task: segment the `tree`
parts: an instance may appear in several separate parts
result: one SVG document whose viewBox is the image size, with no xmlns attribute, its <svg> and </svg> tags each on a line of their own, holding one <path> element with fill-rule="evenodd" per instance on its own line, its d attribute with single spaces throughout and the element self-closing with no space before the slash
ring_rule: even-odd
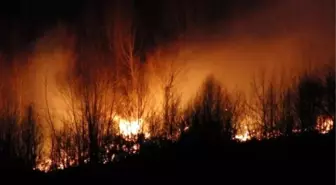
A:
<svg viewBox="0 0 336 185">
<path fill-rule="evenodd" d="M 324 111 L 327 115 L 333 117 L 335 120 L 335 64 L 333 63 L 331 64 L 326 66 L 325 74 L 324 76 L 325 90 L 324 107 L 323 105 Z"/>
<path fill-rule="evenodd" d="M 146 106 L 148 103 L 148 97 L 147 99 L 148 91 L 147 76 L 145 66 L 140 57 L 142 54 L 139 48 L 139 38 L 136 37 L 137 33 L 135 17 L 133 15 L 135 11 L 131 8 L 133 5 L 131 1 L 117 1 L 116 4 L 117 9 L 114 13 L 112 19 L 107 19 L 111 21 L 107 25 L 107 35 L 110 49 L 114 55 L 116 70 L 117 88 L 119 91 L 119 97 L 121 100 L 121 105 L 119 108 L 118 114 L 130 120 L 138 120 L 140 125 L 140 121 L 144 118 L 146 111 Z"/>
<path fill-rule="evenodd" d="M 174 127 L 177 127 L 179 109 L 180 97 L 177 96 L 174 92 L 174 82 L 177 74 L 173 73 L 169 74 L 169 79 L 164 86 L 163 109 L 164 121 L 164 125 L 166 128 L 167 137 L 171 139 L 173 138 Z"/>
<path fill-rule="evenodd" d="M 10 167 L 15 169 L 16 167 L 33 169 L 35 166 L 41 151 L 42 137 L 41 126 L 34 108 L 31 104 L 26 104 L 27 100 L 23 97 L 23 88 L 22 84 L 23 80 L 20 75 L 20 69 L 16 67 L 16 63 L 13 62 L 11 67 L 7 68 L 7 73 L 1 73 L 4 75 L 0 83 L 0 155 L 3 161 L 3 167 Z M 7 166 L 6 164 L 10 165 L 12 166 Z"/>
<path fill-rule="evenodd" d="M 282 93 L 282 98 L 280 103 L 282 114 L 280 118 L 282 122 L 282 126 L 284 127 L 284 131 L 283 132 L 287 135 L 291 135 L 295 126 L 294 106 L 294 94 L 292 89 L 289 88 Z"/>
<path fill-rule="evenodd" d="M 19 128 L 20 118 L 20 114 L 18 104 L 14 95 L 15 95 L 10 87 L 4 85 L 0 92 L 1 97 L 0 104 L 1 109 L 0 116 L 0 152 L 4 161 L 5 167 L 11 160 L 15 164 L 14 162 L 20 157 L 20 150 L 18 150 L 19 142 L 18 132 Z M 11 95 L 5 92 L 11 92 Z M 5 88 L 3 88 L 6 87 L 6 91 Z"/>
<path fill-rule="evenodd" d="M 254 96 L 252 101 L 253 101 L 252 105 L 248 107 L 252 109 L 253 114 L 256 115 L 258 121 L 259 126 L 261 126 L 262 130 L 262 135 L 265 136 L 267 135 L 268 126 L 266 122 L 267 122 L 267 100 L 266 98 L 267 88 L 265 80 L 265 71 L 261 70 L 259 77 L 259 78 L 254 77 L 252 83 L 252 92 Z"/>
<path fill-rule="evenodd" d="M 55 127 L 56 123 L 55 124 L 56 121 L 52 114 L 49 104 L 48 93 L 48 79 L 49 78 L 45 77 L 45 82 L 44 86 L 45 94 L 44 94 L 46 109 L 46 122 L 47 122 L 50 129 L 50 137 L 49 137 L 51 141 L 50 156 L 51 162 L 52 160 L 51 168 L 53 169 L 57 168 L 58 165 L 61 164 L 61 155 L 60 140 L 58 139 L 61 139 L 58 135 L 57 131 Z"/>
<path fill-rule="evenodd" d="M 88 148 L 88 153 L 91 163 L 98 163 L 101 159 L 101 145 L 111 139 L 109 135 L 113 135 L 113 119 L 116 114 L 119 107 L 116 102 L 117 98 L 122 99 L 117 90 L 119 84 L 115 83 L 119 80 L 117 68 L 113 68 L 111 64 L 115 58 L 110 54 L 109 41 L 105 33 L 105 25 L 94 21 L 95 16 L 99 16 L 101 12 L 97 15 L 93 12 L 88 11 L 85 15 L 86 16 L 84 21 L 83 28 L 78 30 L 78 36 L 76 46 L 76 56 L 75 60 L 76 66 L 72 70 L 73 75 L 68 79 L 72 79 L 66 85 L 68 89 L 73 88 L 72 90 L 68 90 L 68 96 L 70 91 L 73 96 L 76 100 L 74 101 L 78 108 L 77 118 L 77 130 L 81 130 L 82 135 L 87 136 Z"/>
<path fill-rule="evenodd" d="M 91 72 L 90 76 L 85 75 L 77 84 L 78 96 L 80 103 L 80 111 L 84 119 L 84 123 L 87 124 L 87 128 L 89 145 L 89 151 L 90 161 L 93 163 L 97 163 L 99 159 L 99 150 L 101 141 L 102 131 L 102 126 L 107 123 L 104 123 L 106 115 L 109 110 L 105 103 L 105 96 L 107 96 L 111 86 L 108 79 L 101 70 Z M 90 71 L 86 71 L 87 73 L 90 73 Z"/>
<path fill-rule="evenodd" d="M 313 74 L 308 71 L 306 71 L 299 79 L 297 86 L 296 94 L 295 107 L 296 113 L 301 124 L 302 131 L 312 131 L 315 127 L 317 118 L 321 113 L 323 93 L 323 85 L 319 78 Z"/>
<path fill-rule="evenodd" d="M 163 117 L 162 118 L 163 133 L 165 134 L 167 138 L 173 139 L 173 137 L 177 134 L 176 130 L 184 131 L 184 125 L 178 125 L 180 122 L 180 114 L 181 104 L 180 106 L 181 97 L 178 93 L 177 85 L 178 81 L 181 76 L 182 69 L 181 66 L 176 65 L 176 61 L 174 59 L 170 60 L 165 60 L 160 51 L 155 54 L 157 55 L 155 61 L 151 63 L 153 71 L 151 73 L 155 73 L 157 78 L 160 90 L 162 90 L 162 98 L 161 100 L 161 96 L 157 101 L 163 100 L 162 101 L 162 106 L 161 108 Z"/>
<path fill-rule="evenodd" d="M 248 125 L 242 124 L 242 123 L 245 118 L 246 120 L 247 114 L 247 108 L 246 104 L 247 104 L 244 93 L 243 93 L 239 91 L 235 91 L 235 93 L 230 95 L 230 105 L 229 110 L 231 111 L 226 111 L 232 113 L 231 118 L 230 116 L 227 123 L 231 122 L 232 126 L 231 135 L 234 136 L 239 132 L 237 131 L 242 131 L 246 132 L 247 131 L 250 135 L 249 129 L 250 123 L 245 123 Z M 247 130 L 244 129 L 247 128 Z"/>
<path fill-rule="evenodd" d="M 208 76 L 202 86 L 199 93 L 194 100 L 190 108 L 193 110 L 189 111 L 191 119 L 191 131 L 195 132 L 211 142 L 218 142 L 221 138 L 232 139 L 233 129 L 232 117 L 233 113 L 233 108 L 231 100 L 228 92 L 222 88 L 219 82 L 215 80 L 214 76 Z"/>
<path fill-rule="evenodd" d="M 266 71 L 261 70 L 258 77 L 253 77 L 252 84 L 253 104 L 249 106 L 253 113 L 251 114 L 256 115 L 256 119 L 258 123 L 261 128 L 262 137 L 267 137 L 265 138 L 273 137 L 279 135 L 281 123 L 281 113 L 282 109 L 281 105 L 284 88 L 284 75 L 278 77 L 272 76 L 266 80 Z"/>
<path fill-rule="evenodd" d="M 21 138 L 23 154 L 22 156 L 25 162 L 25 165 L 31 168 L 34 168 L 38 159 L 41 155 L 42 149 L 42 138 L 43 136 L 41 131 L 42 131 L 41 125 L 38 124 L 39 121 L 36 113 L 32 104 L 31 104 L 27 106 L 27 108 L 25 118 L 21 124 L 20 123 L 21 129 L 20 127 L 21 133 Z"/>
<path fill-rule="evenodd" d="M 58 89 L 63 99 L 67 106 L 66 108 L 67 116 L 62 120 L 63 124 L 63 128 L 62 129 L 64 134 L 68 134 L 68 136 L 73 135 L 74 145 L 76 149 L 76 154 L 74 155 L 77 160 L 76 162 L 79 164 L 84 164 L 85 159 L 89 157 L 87 156 L 88 152 L 87 126 L 85 123 L 84 118 L 81 112 L 78 92 L 76 90 L 76 86 L 78 82 L 73 76 L 68 74 L 63 80 L 59 80 L 57 86 L 58 84 Z M 72 130 L 73 133 L 69 132 Z"/>
</svg>

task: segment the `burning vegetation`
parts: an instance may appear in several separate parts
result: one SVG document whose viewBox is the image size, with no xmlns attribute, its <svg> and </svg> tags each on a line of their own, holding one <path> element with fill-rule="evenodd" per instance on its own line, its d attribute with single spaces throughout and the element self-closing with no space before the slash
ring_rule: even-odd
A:
<svg viewBox="0 0 336 185">
<path fill-rule="evenodd" d="M 309 69 L 289 75 L 284 74 L 277 76 L 268 75 L 262 70 L 251 78 L 249 87 L 242 87 L 246 92 L 226 87 L 226 84 L 219 80 L 218 75 L 214 75 L 191 62 L 185 62 L 198 55 L 191 52 L 187 46 L 188 40 L 187 27 L 176 28 L 180 34 L 170 45 L 157 46 L 149 52 L 139 49 L 141 40 L 138 36 L 133 17 L 124 15 L 121 8 L 112 15 L 106 11 L 103 29 L 87 29 L 92 22 L 82 23 L 76 31 L 60 26 L 35 43 L 35 50 L 26 56 L 29 60 L 23 65 L 15 61 L 8 67 L 4 61 L 9 60 L 0 56 L 0 120 L 0 156 L 4 159 L 14 158 L 22 165 L 42 171 L 58 170 L 88 163 L 96 164 L 100 163 L 104 164 L 122 160 L 131 155 L 136 155 L 146 143 L 164 140 L 175 142 L 184 137 L 198 137 L 207 142 L 227 141 L 234 142 L 247 142 L 253 139 L 260 140 L 293 135 L 308 132 L 330 133 L 334 130 L 335 112 L 335 71 L 334 60 L 330 66 L 322 67 L 322 72 Z M 235 78 L 227 78 L 231 82 Z M 191 90 L 196 85 L 195 92 Z M 202 65 L 208 61 L 201 61 Z"/>
</svg>

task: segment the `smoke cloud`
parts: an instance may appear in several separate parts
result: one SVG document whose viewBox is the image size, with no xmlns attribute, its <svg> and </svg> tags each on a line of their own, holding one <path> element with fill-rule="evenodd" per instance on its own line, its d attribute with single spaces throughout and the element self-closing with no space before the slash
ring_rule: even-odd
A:
<svg viewBox="0 0 336 185">
<path fill-rule="evenodd" d="M 195 94 L 203 81 L 208 75 L 212 74 L 230 91 L 242 91 L 247 95 L 251 94 L 250 84 L 253 75 L 258 74 L 261 70 L 265 70 L 267 79 L 284 74 L 288 77 L 297 75 L 309 65 L 318 67 L 335 60 L 334 42 L 335 22 L 334 17 L 335 9 L 334 0 L 279 0 L 243 14 L 235 9 L 229 19 L 210 24 L 205 24 L 194 27 L 186 33 L 184 40 L 172 41 L 154 49 L 162 51 L 160 57 L 156 58 L 157 51 L 150 53 L 147 62 L 149 67 L 157 66 L 147 70 L 150 84 L 151 99 L 158 107 L 162 106 L 163 88 L 162 79 L 167 78 L 168 73 L 174 70 L 179 70 L 178 78 L 176 84 L 177 93 L 181 94 L 182 104 L 186 104 Z M 37 39 L 34 45 L 33 53 L 27 57 L 29 61 L 14 74 L 21 79 L 21 87 L 16 90 L 24 93 L 25 104 L 33 102 L 41 114 L 46 118 L 48 109 L 52 117 L 59 121 L 66 115 L 67 106 L 59 91 L 57 80 L 66 74 L 71 72 L 75 57 L 74 46 L 75 41 L 70 33 L 63 26 L 57 26 Z M 44 126 L 48 128 L 48 122 L 43 122 Z"/>
<path fill-rule="evenodd" d="M 154 61 L 161 63 L 173 62 L 181 70 L 177 84 L 178 90 L 181 94 L 183 103 L 187 102 L 196 92 L 207 75 L 212 74 L 221 81 L 229 91 L 239 90 L 249 94 L 251 78 L 262 69 L 266 70 L 268 77 L 282 73 L 289 75 L 297 75 L 309 62 L 316 67 L 335 59 L 334 48 L 334 1 L 330 0 L 317 1 L 313 0 L 282 0 L 269 3 L 261 8 L 242 14 L 238 11 L 233 11 L 231 18 L 209 25 L 204 25 L 188 31 L 186 40 L 165 44 L 162 48 L 163 58 Z M 55 110 L 52 114 L 63 114 L 66 105 L 62 103 L 61 98 L 57 91 L 57 80 L 62 74 L 66 74 L 73 63 L 74 55 L 73 45 L 74 41 L 69 33 L 63 27 L 58 27 L 48 31 L 35 42 L 34 50 L 28 67 L 21 76 L 27 80 L 26 85 L 35 90 L 29 96 L 41 110 L 46 110 L 46 95 L 51 110 Z M 150 86 L 154 94 L 158 96 L 157 89 L 163 87 L 158 85 L 156 80 L 151 80 Z M 165 66 L 157 74 L 163 74 L 168 71 Z M 180 43 L 180 47 L 175 46 Z"/>
<path fill-rule="evenodd" d="M 262 8 L 240 15 L 240 11 L 234 11 L 231 19 L 217 22 L 216 24 L 204 26 L 196 30 L 191 30 L 190 38 L 185 42 L 184 53 L 189 53 L 183 58 L 179 58 L 179 63 L 185 63 L 189 72 L 185 74 L 184 84 L 180 87 L 185 94 L 189 94 L 196 91 L 205 76 L 211 73 L 221 80 L 226 87 L 231 90 L 236 89 L 249 93 L 251 79 L 254 74 L 258 74 L 261 70 L 265 70 L 269 79 L 271 75 L 277 76 L 281 73 L 293 76 L 298 76 L 300 72 L 309 65 L 313 67 L 320 67 L 324 64 L 329 63 L 335 59 L 334 46 L 334 1 L 330 0 L 321 1 L 307 0 L 299 0 L 295 1 L 287 0 L 281 1 L 273 1 Z"/>
</svg>

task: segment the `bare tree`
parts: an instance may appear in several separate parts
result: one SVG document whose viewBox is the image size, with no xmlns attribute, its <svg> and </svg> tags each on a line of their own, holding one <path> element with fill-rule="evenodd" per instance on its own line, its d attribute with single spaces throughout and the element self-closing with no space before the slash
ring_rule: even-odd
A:
<svg viewBox="0 0 336 185">
<path fill-rule="evenodd" d="M 105 151 L 102 151 L 103 147 L 111 144 L 114 131 L 113 123 L 116 115 L 117 99 L 114 80 L 108 68 L 103 69 L 98 66 L 92 67 L 82 64 L 75 70 L 71 71 L 66 75 L 58 78 L 57 85 L 57 89 L 66 105 L 64 112 L 68 113 L 61 120 L 63 124 L 60 130 L 56 130 L 55 138 L 59 138 L 60 157 L 64 161 L 61 161 L 63 166 L 67 166 L 75 164 L 84 164 L 88 159 L 93 163 L 101 162 Z"/>
<path fill-rule="evenodd" d="M 172 90 L 173 87 L 171 82 L 170 81 L 164 89 L 164 103 L 163 107 L 164 121 L 164 125 L 166 128 L 166 134 L 168 138 L 172 139 L 174 134 L 173 133 L 176 128 L 178 120 L 179 102 L 180 102 L 179 97 L 175 97 L 177 96 L 172 92 L 173 88 Z"/>
<path fill-rule="evenodd" d="M 296 113 L 299 119 L 303 131 L 312 131 L 315 127 L 317 118 L 321 113 L 322 102 L 323 94 L 323 84 L 319 78 L 311 72 L 307 71 L 299 78 L 299 80 L 297 85 L 296 94 L 295 107 Z"/>
<path fill-rule="evenodd" d="M 228 139 L 232 139 L 233 129 L 233 112 L 232 114 L 233 108 L 229 93 L 221 87 L 220 83 L 215 80 L 213 76 L 209 76 L 205 81 L 202 86 L 199 93 L 192 104 L 190 113 L 191 121 L 192 125 L 191 126 L 194 131 L 204 137 L 211 142 L 217 142 L 223 138 Z"/>
<path fill-rule="evenodd" d="M 32 168 L 36 167 L 36 163 L 38 158 L 42 153 L 42 136 L 43 138 L 42 132 L 42 128 L 40 124 L 39 125 L 39 120 L 37 115 L 32 104 L 29 104 L 27 108 L 25 118 L 21 124 L 21 137 L 23 146 L 23 156 L 26 165 Z"/>
<path fill-rule="evenodd" d="M 121 106 L 118 113 L 129 119 L 134 119 L 140 121 L 145 115 L 145 109 L 148 102 L 147 96 L 148 94 L 148 87 L 145 69 L 145 65 L 141 62 L 140 58 L 141 54 L 136 46 L 138 45 L 139 40 L 136 36 L 137 31 L 132 9 L 128 9 L 125 7 L 132 7 L 129 1 L 125 2 L 118 1 L 116 5 L 123 7 L 114 14 L 113 34 L 108 35 L 110 46 L 114 51 L 116 61 L 116 75 L 119 82 L 117 85 L 120 92 L 119 98 L 122 99 Z M 111 28 L 109 32 L 111 33 Z"/>
<path fill-rule="evenodd" d="M 246 104 L 247 104 L 244 93 L 239 91 L 235 91 L 235 93 L 230 95 L 230 106 L 228 110 L 232 113 L 231 118 L 230 116 L 232 127 L 231 125 L 232 128 L 231 133 L 232 131 L 232 136 L 235 136 L 239 130 L 244 130 L 243 126 L 244 127 L 248 129 L 245 131 L 249 131 L 249 126 L 251 125 L 242 125 L 242 120 L 246 119 L 247 114 L 246 110 L 247 108 Z"/>
<path fill-rule="evenodd" d="M 20 75 L 19 70 L 15 65 L 6 71 L 13 75 L 7 75 L 2 77 L 0 84 L 0 150 L 0 154 L 5 161 L 3 161 L 4 167 L 8 163 L 12 163 L 14 167 L 17 163 L 21 167 L 34 168 L 37 160 L 41 151 L 42 138 L 41 137 L 42 133 L 38 118 L 32 105 L 25 106 L 23 98 L 22 79 Z"/>
<path fill-rule="evenodd" d="M 288 88 L 282 92 L 282 95 L 280 103 L 281 112 L 280 119 L 282 128 L 282 132 L 286 134 L 287 135 L 291 135 L 293 131 L 294 128 L 295 130 L 295 124 L 294 105 L 294 93 L 292 88 Z"/>
<path fill-rule="evenodd" d="M 45 96 L 44 94 L 46 109 L 46 121 L 48 124 L 50 128 L 51 149 L 50 150 L 50 158 L 52 162 L 52 167 L 50 168 L 55 169 L 61 163 L 60 158 L 61 160 L 61 154 L 60 143 L 57 131 L 55 127 L 55 119 L 52 115 L 51 110 L 49 104 L 48 93 L 48 80 L 46 76 L 45 81 L 44 87 L 45 89 Z"/>
<path fill-rule="evenodd" d="M 278 97 L 280 89 L 277 88 L 275 83 L 272 79 L 269 83 L 267 91 L 266 99 L 267 111 L 267 118 L 264 124 L 268 125 L 266 127 L 268 134 L 267 133 L 268 137 L 272 136 L 271 137 L 277 132 L 278 116 L 278 101 L 279 97 Z"/>
<path fill-rule="evenodd" d="M 163 98 L 163 115 L 164 129 L 168 138 L 172 139 L 174 135 L 174 130 L 177 130 L 176 126 L 177 127 L 180 120 L 179 121 L 180 103 L 180 96 L 177 92 L 176 85 L 177 80 L 179 77 L 179 73 L 182 71 L 174 65 L 172 61 L 171 63 L 167 64 L 170 66 L 164 69 L 168 69 L 168 74 L 163 76 L 162 81 L 162 88 L 164 93 Z M 184 128 L 179 128 L 180 130 L 184 130 Z"/>
<path fill-rule="evenodd" d="M 324 107 L 323 112 L 329 116 L 333 117 L 335 120 L 335 65 L 334 60 L 333 62 L 326 66 L 325 68 L 326 68 L 324 77 L 325 95 L 323 109 Z"/>
<path fill-rule="evenodd" d="M 103 120 L 106 115 L 106 111 L 104 109 L 104 97 L 108 92 L 108 79 L 100 78 L 97 72 L 94 76 L 87 77 L 83 78 L 79 84 L 79 96 L 81 104 L 81 112 L 87 125 L 88 131 L 89 146 L 89 150 L 90 162 L 94 163 L 98 162 L 99 158 L 99 143 L 100 143 L 99 139 L 101 136 L 101 128 L 103 124 Z"/>
<path fill-rule="evenodd" d="M 252 91 L 254 95 L 253 100 L 251 101 L 253 101 L 252 105 L 249 106 L 252 110 L 254 113 L 254 115 L 257 115 L 257 120 L 261 122 L 257 123 L 263 128 L 262 131 L 262 135 L 265 136 L 267 135 L 267 123 L 266 125 L 267 119 L 267 108 L 266 93 L 267 88 L 265 80 L 265 71 L 261 70 L 261 72 L 259 76 L 259 78 L 254 77 L 252 83 Z"/>
<path fill-rule="evenodd" d="M 277 78 L 273 76 L 269 77 L 266 82 L 266 75 L 265 71 L 261 70 L 258 78 L 254 77 L 252 83 L 252 90 L 254 102 L 252 103 L 255 104 L 250 107 L 256 116 L 257 114 L 257 119 L 262 129 L 262 136 L 267 138 L 279 135 L 281 111 L 281 106 L 279 106 L 282 100 L 281 99 L 283 95 L 283 77 Z"/>
<path fill-rule="evenodd" d="M 68 136 L 72 135 L 73 136 L 74 148 L 76 148 L 76 154 L 75 154 L 78 164 L 84 164 L 85 159 L 88 158 L 88 139 L 87 135 L 88 131 L 87 125 L 85 121 L 84 116 L 81 111 L 81 103 L 79 97 L 80 97 L 78 93 L 77 88 L 79 82 L 79 78 L 69 73 L 63 78 L 59 78 L 57 82 L 57 86 L 59 93 L 62 97 L 62 99 L 66 105 L 66 110 L 65 110 L 67 114 L 65 116 L 62 120 L 63 125 L 62 132 L 68 134 Z"/>
<path fill-rule="evenodd" d="M 12 90 L 9 86 L 2 86 L 7 88 L 6 89 L 2 88 L 0 93 L 1 97 L 1 103 L 0 128 L 1 126 L 0 133 L 0 149 L 2 156 L 3 154 L 4 159 L 10 160 L 11 158 L 14 159 L 19 157 L 20 151 L 17 150 L 16 146 L 19 146 L 18 133 L 20 120 L 20 116 L 18 104 L 13 95 L 15 95 Z M 8 92 L 9 94 L 5 93 Z"/>
<path fill-rule="evenodd" d="M 148 123 L 148 130 L 151 136 L 151 138 L 157 138 L 161 136 L 161 130 L 162 132 L 161 125 L 162 124 L 160 124 L 162 120 L 161 112 L 153 110 L 149 112 L 150 113 L 146 116 L 146 120 Z"/>
</svg>

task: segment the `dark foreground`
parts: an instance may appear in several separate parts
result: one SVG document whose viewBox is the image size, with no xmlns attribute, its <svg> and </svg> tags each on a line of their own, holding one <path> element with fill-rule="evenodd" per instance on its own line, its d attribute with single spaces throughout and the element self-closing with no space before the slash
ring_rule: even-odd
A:
<svg viewBox="0 0 336 185">
<path fill-rule="evenodd" d="M 12 184 L 22 180 L 26 183 L 61 184 L 97 184 L 101 182 L 105 184 L 216 184 L 319 184 L 335 184 L 335 141 L 334 134 L 322 135 L 307 134 L 298 136 L 280 138 L 267 141 L 252 141 L 241 144 L 234 143 L 218 144 L 214 146 L 186 143 L 173 144 L 161 149 L 155 148 L 144 148 L 140 155 L 131 157 L 121 162 L 113 164 L 89 166 L 89 165 L 46 174 L 37 172 L 4 171 L 2 175 L 5 179 L 9 179 Z M 13 172 L 12 176 L 8 175 Z"/>
</svg>

